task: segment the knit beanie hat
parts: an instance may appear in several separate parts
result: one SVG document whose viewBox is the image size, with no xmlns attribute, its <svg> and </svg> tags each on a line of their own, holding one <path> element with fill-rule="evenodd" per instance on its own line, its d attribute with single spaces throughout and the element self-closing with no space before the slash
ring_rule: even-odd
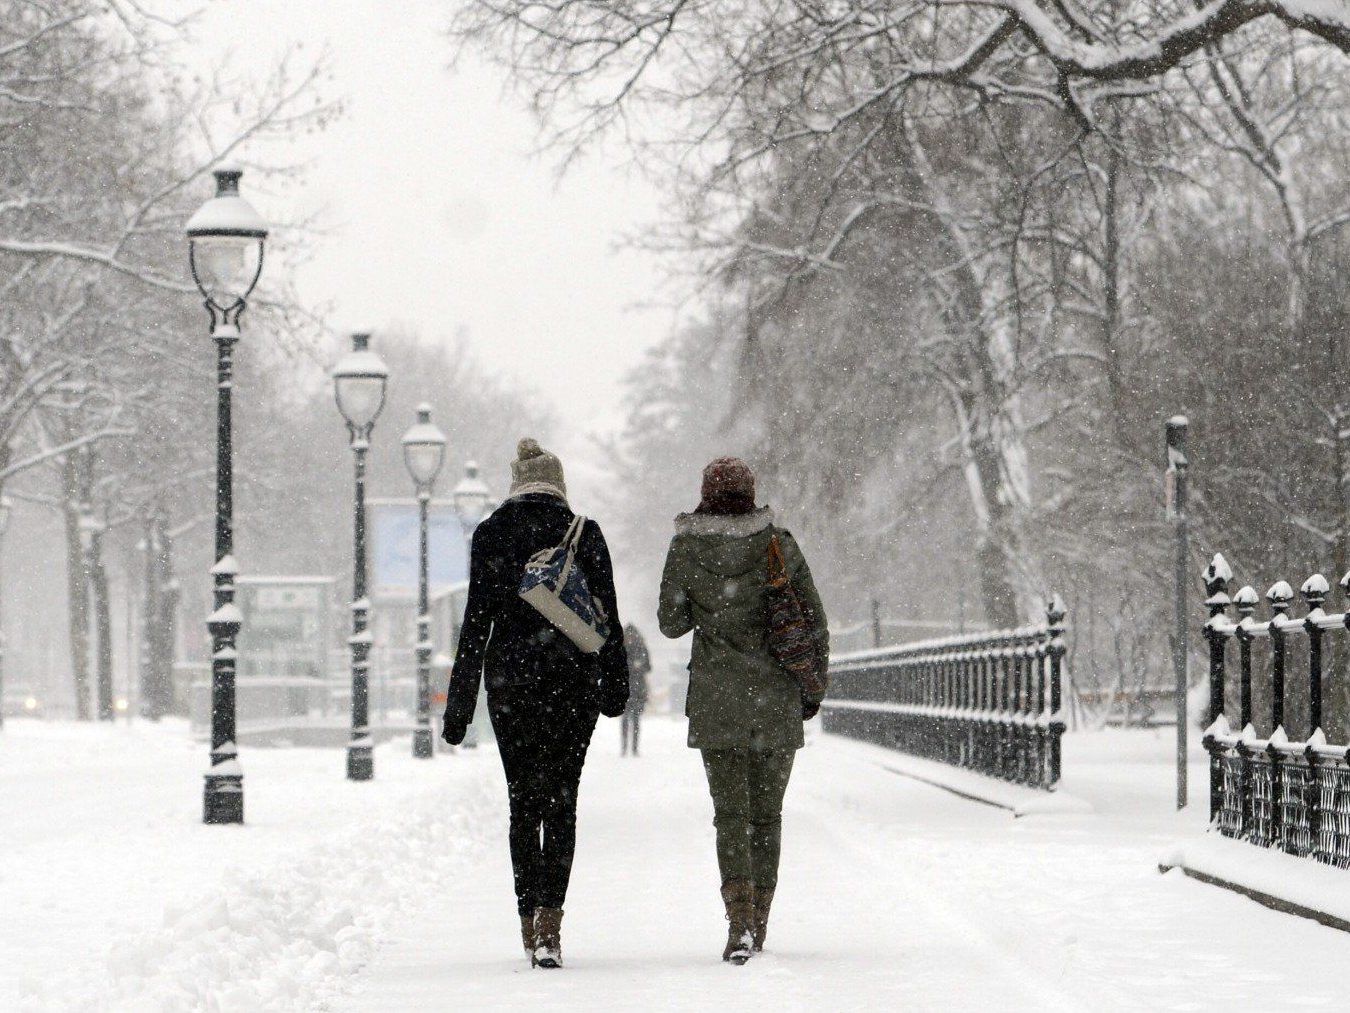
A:
<svg viewBox="0 0 1350 1013">
<path fill-rule="evenodd" d="M 709 463 L 702 473 L 701 502 L 695 512 L 724 515 L 749 513 L 755 509 L 755 478 L 750 468 L 743 460 L 733 457 L 721 457 Z"/>
<path fill-rule="evenodd" d="M 531 493 L 547 493 L 566 499 L 566 490 L 563 469 L 559 458 L 543 449 L 534 438 L 524 438 L 519 441 L 517 448 L 517 458 L 511 464 L 512 480 L 509 495 L 516 496 Z"/>
</svg>

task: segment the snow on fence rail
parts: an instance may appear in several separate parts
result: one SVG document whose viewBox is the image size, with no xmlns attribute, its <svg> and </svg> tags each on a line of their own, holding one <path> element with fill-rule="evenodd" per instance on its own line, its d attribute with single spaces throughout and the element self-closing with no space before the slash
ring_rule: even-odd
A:
<svg viewBox="0 0 1350 1013">
<path fill-rule="evenodd" d="M 1013 629 L 978 633 L 833 656 L 830 663 L 831 687 L 821 715 L 826 731 L 873 742 L 922 757 L 973 770 L 1019 784 L 1053 790 L 1061 774 L 1061 737 L 1065 727 L 1061 711 L 1062 675 L 1066 610 L 1057 595 L 1047 608 L 1046 623 Z"/>
<path fill-rule="evenodd" d="M 1203 574 L 1210 616 L 1203 630 L 1209 645 L 1210 723 L 1202 741 L 1210 757 L 1210 826 L 1224 836 L 1342 868 L 1350 867 L 1350 765 L 1345 744 L 1330 745 L 1323 730 L 1324 642 L 1350 630 L 1350 611 L 1328 614 L 1323 608 L 1330 589 L 1322 574 L 1313 574 L 1300 587 L 1309 612 L 1299 619 L 1289 615 L 1294 596 L 1291 586 L 1281 579 L 1265 593 L 1271 617 L 1259 622 L 1254 615 L 1260 600 L 1254 588 L 1244 585 L 1231 599 L 1227 593 L 1232 574 L 1222 554 L 1216 554 Z M 1306 720 L 1298 730 L 1286 726 L 1286 702 L 1296 687 L 1286 686 L 1290 651 L 1307 651 Z M 1267 662 L 1260 670 L 1269 674 L 1270 735 L 1258 736 L 1253 715 L 1253 651 L 1258 645 Z M 1237 732 L 1226 716 L 1226 646 L 1231 639 L 1238 643 Z M 1339 585 L 1350 596 L 1349 572 Z M 1237 622 L 1226 614 L 1230 606 L 1236 607 Z M 1301 663 L 1292 667 L 1303 675 Z"/>
</svg>

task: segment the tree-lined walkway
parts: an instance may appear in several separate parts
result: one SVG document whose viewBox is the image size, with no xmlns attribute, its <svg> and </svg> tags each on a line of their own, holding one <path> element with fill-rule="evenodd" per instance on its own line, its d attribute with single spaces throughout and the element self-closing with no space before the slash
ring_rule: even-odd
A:
<svg viewBox="0 0 1350 1013">
<path fill-rule="evenodd" d="M 819 737 L 800 755 L 785 814 L 783 872 L 766 954 L 740 969 L 718 962 L 724 930 L 718 897 L 709 803 L 696 755 L 682 747 L 682 722 L 650 721 L 642 760 L 620 760 L 613 728 L 602 722 L 583 781 L 577 859 L 564 927 L 564 971 L 531 971 L 519 950 L 505 841 L 504 799 L 485 834 L 496 841 L 444 877 L 379 950 L 340 1009 L 356 1011 L 495 1008 L 662 1009 L 760 1008 L 787 1009 L 1210 1009 L 1238 1002 L 1260 1007 L 1329 1008 L 1343 992 L 1340 968 L 1350 956 L 1350 937 L 1264 909 L 1235 896 L 1156 871 L 1157 858 L 1178 834 L 1197 832 L 1195 817 L 1172 819 L 1166 733 L 1135 733 L 1073 738 L 1066 787 L 1094 801 L 1095 815 L 1021 818 L 898 777 L 882 769 L 870 747 Z M 482 763 L 481 776 L 501 780 L 492 763 Z"/>
</svg>

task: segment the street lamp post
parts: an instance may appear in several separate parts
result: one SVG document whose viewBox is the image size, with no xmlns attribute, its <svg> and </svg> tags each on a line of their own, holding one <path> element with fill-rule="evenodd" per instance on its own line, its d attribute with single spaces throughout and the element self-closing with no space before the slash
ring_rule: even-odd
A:
<svg viewBox="0 0 1350 1013">
<path fill-rule="evenodd" d="M 487 486 L 479 476 L 479 464 L 471 460 L 465 463 L 465 475 L 452 491 L 452 501 L 465 533 L 466 551 L 470 550 L 473 531 L 488 513 L 493 505 L 491 494 Z"/>
<path fill-rule="evenodd" d="M 1189 464 L 1186 452 L 1187 418 L 1181 414 L 1168 419 L 1165 427 L 1167 458 L 1165 477 L 1165 497 L 1168 516 L 1174 525 L 1175 545 L 1174 570 L 1174 628 L 1173 659 L 1175 684 L 1176 746 L 1176 806 L 1179 811 L 1187 805 L 1187 749 L 1188 728 L 1187 699 L 1189 686 L 1188 669 L 1189 654 L 1187 610 L 1188 530 L 1187 475 Z"/>
<path fill-rule="evenodd" d="M 432 758 L 434 754 L 430 722 L 430 669 L 433 650 L 430 629 L 429 602 L 429 508 L 435 481 L 443 465 L 446 443 L 445 434 L 431 422 L 431 406 L 424 404 L 418 407 L 416 423 L 407 431 L 402 441 L 406 466 L 415 483 L 419 510 L 419 578 L 416 659 L 417 669 L 417 695 L 416 726 L 413 737 L 413 755 L 417 758 Z"/>
<path fill-rule="evenodd" d="M 213 585 L 213 611 L 206 620 L 212 646 L 210 769 L 205 776 L 204 821 L 209 824 L 243 823 L 243 774 L 237 758 L 235 690 L 236 644 L 243 617 L 234 601 L 237 565 L 233 556 L 232 403 L 234 346 L 240 337 L 239 320 L 261 273 L 267 228 L 259 213 L 239 194 L 240 169 L 222 168 L 215 170 L 217 191 L 188 221 L 189 262 L 193 278 L 204 300 L 217 353 L 217 448 L 215 522 L 215 563 L 210 571 Z"/>
<path fill-rule="evenodd" d="M 12 506 L 10 498 L 0 493 L 0 548 L 2 548 L 10 517 Z M 0 728 L 3 728 L 4 721 L 3 706 L 3 668 L 5 644 L 5 637 L 2 622 L 0 622 Z"/>
<path fill-rule="evenodd" d="M 347 756 L 347 776 L 349 780 L 364 781 L 373 778 L 373 744 L 369 728 L 369 663 L 371 640 L 368 624 L 370 607 L 366 587 L 365 505 L 366 458 L 374 424 L 384 405 L 388 374 L 385 364 L 369 347 L 369 333 L 357 333 L 352 336 L 352 351 L 341 359 L 333 372 L 337 405 L 347 424 L 355 466 L 354 549 L 351 654 L 351 730 Z"/>
<path fill-rule="evenodd" d="M 463 531 L 466 560 L 466 576 L 471 569 L 472 541 L 477 527 L 491 512 L 496 504 L 487 486 L 479 476 L 479 466 L 474 460 L 466 462 L 464 476 L 452 491 L 452 502 Z M 478 744 L 476 730 L 470 726 L 463 744 L 466 748 L 474 748 Z"/>
</svg>

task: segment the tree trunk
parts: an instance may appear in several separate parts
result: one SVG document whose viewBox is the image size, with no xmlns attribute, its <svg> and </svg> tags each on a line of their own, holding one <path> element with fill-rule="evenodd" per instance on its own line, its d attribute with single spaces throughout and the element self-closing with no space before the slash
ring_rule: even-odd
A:
<svg viewBox="0 0 1350 1013">
<path fill-rule="evenodd" d="M 91 540 L 90 581 L 93 597 L 97 651 L 97 708 L 99 721 L 113 721 L 115 717 L 113 698 L 113 660 L 112 627 L 108 577 L 103 558 L 103 533 L 95 533 Z"/>
<path fill-rule="evenodd" d="M 172 572 L 171 543 L 163 516 L 157 514 L 148 522 L 146 532 L 147 557 L 143 684 L 146 716 L 157 721 L 173 709 L 172 673 L 177 591 Z"/>
<path fill-rule="evenodd" d="M 1009 579 L 1010 570 L 1001 533 L 1007 529 L 1005 518 L 1006 504 L 1000 500 L 997 476 L 999 469 L 998 458 L 980 417 L 980 408 L 973 394 L 967 391 L 962 396 L 963 416 L 959 423 L 964 430 L 962 442 L 968 491 L 976 522 L 977 540 L 975 552 L 980 594 L 986 621 L 994 627 L 1003 628 L 1019 625 L 1016 588 Z"/>
<path fill-rule="evenodd" d="M 1026 531 L 1031 512 L 1030 473 L 1019 389 L 1021 369 L 1013 328 L 1007 318 L 1008 295 L 1013 286 L 1000 265 L 987 263 L 990 257 L 970 245 L 921 143 L 910 133 L 911 182 L 930 207 L 939 238 L 958 269 L 951 274 L 955 289 L 946 322 L 964 347 L 961 432 L 967 484 L 979 534 L 976 554 L 987 621 L 997 627 L 1013 627 L 1038 617 L 1041 589 L 1038 561 L 1033 558 Z"/>
<path fill-rule="evenodd" d="M 79 526 L 80 515 L 79 506 L 82 492 L 81 455 L 73 452 L 63 455 L 61 472 L 62 488 L 62 507 L 67 560 L 67 590 L 70 658 L 77 718 L 83 721 L 91 720 L 89 676 L 89 609 L 87 573 Z"/>
<path fill-rule="evenodd" d="M 158 584 L 159 567 L 158 562 L 159 548 L 157 542 L 157 517 L 152 513 L 146 516 L 143 534 L 144 565 L 141 643 L 138 661 L 139 667 L 141 710 L 142 716 L 157 722 L 163 715 L 157 690 L 154 641 L 156 634 L 159 591 Z"/>
<path fill-rule="evenodd" d="M 161 585 L 156 661 L 157 683 L 161 693 L 163 712 L 186 716 L 186 703 L 175 699 L 173 677 L 174 655 L 177 641 L 176 636 L 178 605 L 180 592 L 172 570 L 172 556 L 166 555 L 165 577 Z"/>
</svg>

